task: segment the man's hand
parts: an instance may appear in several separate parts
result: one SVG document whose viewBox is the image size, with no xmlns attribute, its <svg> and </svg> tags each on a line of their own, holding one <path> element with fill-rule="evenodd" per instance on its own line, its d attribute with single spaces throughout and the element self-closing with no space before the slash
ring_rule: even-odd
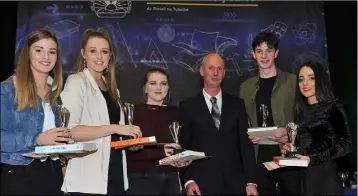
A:
<svg viewBox="0 0 358 196">
<path fill-rule="evenodd" d="M 246 187 L 246 195 L 250 196 L 254 196 L 258 195 L 256 187 L 256 185 L 250 184 L 249 183 Z"/>
<path fill-rule="evenodd" d="M 260 139 L 259 137 L 249 136 L 249 140 L 250 139 L 252 143 L 257 144 L 259 143 Z"/>
<path fill-rule="evenodd" d="M 274 136 L 269 136 L 268 138 L 273 141 L 280 143 L 285 143 L 289 140 L 288 139 L 286 128 L 281 128 L 281 132 L 277 134 Z"/>
<path fill-rule="evenodd" d="M 197 184 L 195 183 L 197 182 L 193 182 L 189 183 L 186 187 L 186 192 L 187 196 L 192 196 L 199 195 L 199 196 L 201 195 L 200 190 Z"/>
</svg>

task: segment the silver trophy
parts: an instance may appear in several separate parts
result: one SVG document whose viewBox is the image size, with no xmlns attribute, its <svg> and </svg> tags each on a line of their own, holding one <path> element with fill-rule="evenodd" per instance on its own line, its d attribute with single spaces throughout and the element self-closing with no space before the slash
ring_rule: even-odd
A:
<svg viewBox="0 0 358 196">
<path fill-rule="evenodd" d="M 124 103 L 124 112 L 127 118 L 128 122 L 128 124 L 132 125 L 133 124 L 134 112 L 134 105 L 130 103 Z"/>
<path fill-rule="evenodd" d="M 346 187 L 347 180 L 348 178 L 348 174 L 346 173 L 338 173 L 339 176 L 342 181 L 343 188 L 344 187 Z"/>
<path fill-rule="evenodd" d="M 169 124 L 169 129 L 173 139 L 175 143 L 179 144 L 179 136 L 181 127 L 179 123 L 179 122 L 176 121 L 174 122 L 170 125 Z M 172 154 L 177 154 L 186 150 L 182 148 L 180 149 L 174 149 L 174 153 Z"/>
<path fill-rule="evenodd" d="M 59 105 L 57 106 L 60 119 L 60 126 L 63 128 L 68 128 L 69 121 L 70 117 L 70 113 L 68 109 L 62 105 Z M 67 143 L 74 143 L 74 140 L 72 140 Z"/>
<path fill-rule="evenodd" d="M 267 105 L 263 104 L 260 105 L 260 110 L 262 114 L 262 127 L 267 127 L 267 118 L 269 113 Z"/>
<path fill-rule="evenodd" d="M 295 154 L 297 154 L 297 147 L 295 146 L 295 142 L 297 134 L 298 125 L 292 122 L 291 122 L 287 124 L 286 127 L 288 138 L 289 144 L 290 142 L 290 147 L 288 151 L 286 153 L 286 157 L 295 157 Z"/>
</svg>

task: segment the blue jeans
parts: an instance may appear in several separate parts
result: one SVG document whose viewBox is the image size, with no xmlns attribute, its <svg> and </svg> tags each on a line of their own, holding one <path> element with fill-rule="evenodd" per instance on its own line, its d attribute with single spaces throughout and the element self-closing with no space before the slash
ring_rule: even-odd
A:
<svg viewBox="0 0 358 196">
<path fill-rule="evenodd" d="M 148 172 L 144 173 L 128 173 L 129 181 L 129 188 L 126 195 L 181 195 L 180 185 L 178 175 L 176 172 L 169 172 L 151 173 Z"/>
</svg>

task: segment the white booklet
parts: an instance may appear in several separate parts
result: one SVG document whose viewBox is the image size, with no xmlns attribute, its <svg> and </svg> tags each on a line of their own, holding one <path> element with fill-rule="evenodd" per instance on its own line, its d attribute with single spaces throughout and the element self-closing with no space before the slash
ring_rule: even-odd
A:
<svg viewBox="0 0 358 196">
<path fill-rule="evenodd" d="M 95 143 L 77 143 L 73 144 L 55 145 L 43 146 L 39 146 L 35 147 L 35 154 L 39 155 L 48 154 L 59 154 L 78 153 L 84 153 L 97 150 L 96 145 Z"/>
<path fill-rule="evenodd" d="M 260 138 L 260 140 L 258 144 L 280 144 L 277 142 L 273 141 L 267 138 L 270 136 L 274 136 L 281 133 L 281 129 L 277 127 L 258 127 L 256 128 L 248 128 L 248 130 L 247 134 L 251 136 L 258 137 Z"/>
<path fill-rule="evenodd" d="M 159 165 L 167 165 L 173 162 L 185 160 L 195 160 L 202 159 L 207 157 L 204 152 L 200 152 L 188 150 L 185 151 L 168 157 L 162 158 L 164 159 L 159 160 Z"/>
<path fill-rule="evenodd" d="M 296 157 L 291 158 L 289 157 L 275 156 L 273 159 L 273 161 L 277 164 L 281 166 L 287 166 L 304 167 L 308 167 L 308 161 L 304 159 L 294 158 Z"/>
<path fill-rule="evenodd" d="M 35 147 L 35 151 L 33 152 L 21 154 L 24 156 L 37 159 L 45 158 L 46 157 L 60 154 L 66 156 L 76 155 L 80 154 L 84 154 L 93 152 L 97 150 L 96 145 L 95 143 L 78 143 L 74 144 L 67 144 L 59 145 L 39 146 Z"/>
</svg>

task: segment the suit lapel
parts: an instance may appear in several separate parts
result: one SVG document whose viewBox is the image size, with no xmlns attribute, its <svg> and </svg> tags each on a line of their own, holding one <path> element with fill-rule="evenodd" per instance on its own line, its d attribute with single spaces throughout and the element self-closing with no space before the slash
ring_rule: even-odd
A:
<svg viewBox="0 0 358 196">
<path fill-rule="evenodd" d="M 211 111 L 209 111 L 209 109 L 206 103 L 204 96 L 202 92 L 200 92 L 197 97 L 197 104 L 199 108 L 198 109 L 202 115 L 204 122 L 202 123 L 206 123 L 210 122 L 210 126 L 214 129 L 217 130 L 215 126 L 214 121 L 211 115 Z"/>
<path fill-rule="evenodd" d="M 224 130 L 224 126 L 226 122 L 226 121 L 228 118 L 228 116 L 230 112 L 230 107 L 231 103 L 230 105 L 229 100 L 228 98 L 224 92 L 222 92 L 222 104 L 220 120 L 220 126 L 219 131 L 223 131 Z"/>
</svg>

